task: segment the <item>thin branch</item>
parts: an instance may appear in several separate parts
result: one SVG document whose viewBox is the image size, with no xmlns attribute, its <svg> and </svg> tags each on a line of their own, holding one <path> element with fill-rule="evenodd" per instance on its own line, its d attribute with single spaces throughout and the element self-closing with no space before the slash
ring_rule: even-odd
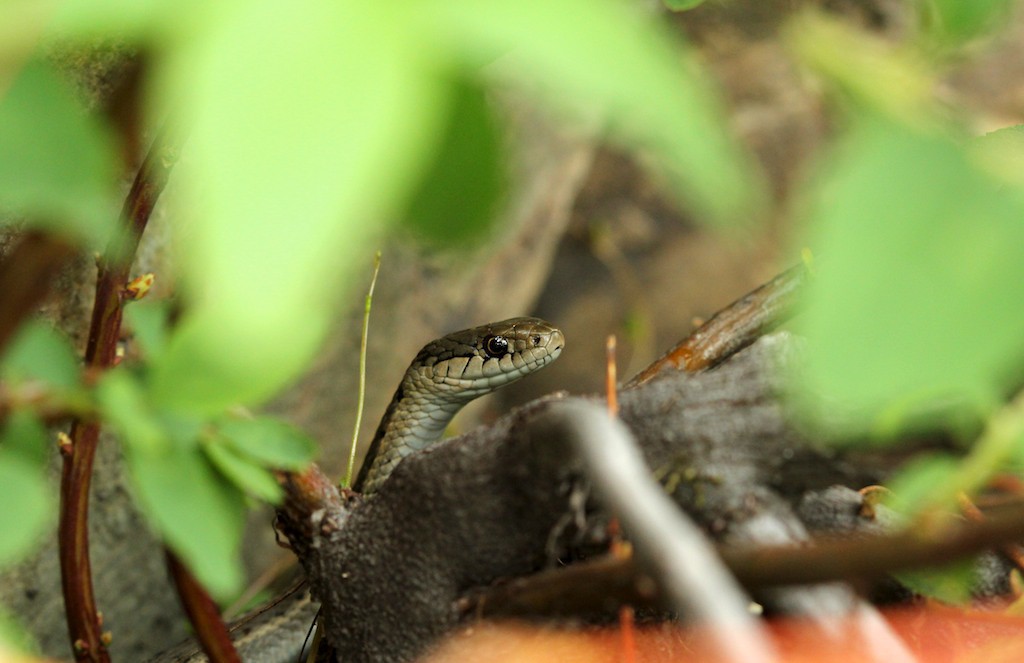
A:
<svg viewBox="0 0 1024 663">
<path fill-rule="evenodd" d="M 860 535 L 856 538 L 838 539 L 819 538 L 802 546 L 772 546 L 749 549 L 726 548 L 719 551 L 723 562 L 742 585 L 751 590 L 786 585 L 801 585 L 847 580 L 880 578 L 890 573 L 908 569 L 941 566 L 978 553 L 1024 539 L 1024 508 L 1017 507 L 1012 512 L 992 513 L 983 520 L 958 524 L 936 536 L 928 537 L 912 532 L 883 535 Z M 523 578 L 463 598 L 457 607 L 464 613 L 477 613 L 484 616 L 561 615 L 584 614 L 612 601 L 641 606 L 665 606 L 665 597 L 634 559 L 609 555 Z"/>
<path fill-rule="evenodd" d="M 74 249 L 67 243 L 51 235 L 38 231 L 29 231 L 22 236 L 19 242 L 0 265 L 0 310 L 0 355 L 23 321 L 47 295 L 51 282 L 64 262 L 74 254 Z"/>
<path fill-rule="evenodd" d="M 796 296 L 807 278 L 807 269 L 801 265 L 788 270 L 734 302 L 720 311 L 676 346 L 629 381 L 626 387 L 634 387 L 647 381 L 663 370 L 671 368 L 694 372 L 710 368 L 752 343 L 765 333 L 785 321 L 792 313 Z"/>
<path fill-rule="evenodd" d="M 941 566 L 988 549 L 1024 539 L 1024 510 L 1017 509 L 1009 513 L 995 513 L 982 522 L 966 522 L 929 535 L 916 531 L 906 531 L 889 535 L 868 535 L 847 539 L 816 539 L 812 545 L 797 547 L 775 547 L 752 550 L 722 550 L 723 559 L 739 580 L 747 587 L 789 584 L 801 584 L 861 578 L 877 578 L 891 572 L 914 568 Z"/>
<path fill-rule="evenodd" d="M 552 417 L 548 419 L 552 437 L 569 440 L 583 459 L 589 479 L 635 543 L 636 553 L 664 589 L 665 594 L 679 611 L 707 623 L 720 660 L 742 662 L 770 661 L 775 659 L 774 649 L 756 621 L 747 610 L 750 601 L 722 564 L 713 546 L 698 527 L 690 521 L 653 479 L 629 430 L 597 405 L 580 402 L 565 402 L 552 409 Z"/>
<path fill-rule="evenodd" d="M 180 560 L 168 550 L 166 554 L 168 569 L 179 594 L 182 605 L 196 629 L 196 636 L 210 660 L 220 663 L 241 663 L 241 659 L 235 649 L 229 632 L 222 619 L 217 605 L 203 587 Z"/>
<path fill-rule="evenodd" d="M 93 465 L 100 431 L 99 421 L 77 417 L 71 425 L 69 453 L 64 457 L 60 496 L 60 513 L 58 529 L 62 583 L 69 634 L 75 658 L 82 661 L 107 662 L 109 658 L 100 630 L 100 622 L 95 602 L 88 548 L 88 504 Z M 135 178 L 122 210 L 123 231 L 111 241 L 99 263 L 95 298 L 85 358 L 86 369 L 105 370 L 115 365 L 117 344 L 121 333 L 124 288 L 128 280 L 133 259 L 146 224 L 164 186 L 173 160 L 164 137 L 158 136 Z"/>
</svg>

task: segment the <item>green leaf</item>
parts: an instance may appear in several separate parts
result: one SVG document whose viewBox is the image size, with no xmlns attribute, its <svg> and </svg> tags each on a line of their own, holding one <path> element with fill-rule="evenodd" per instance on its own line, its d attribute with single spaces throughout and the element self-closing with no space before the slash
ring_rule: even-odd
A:
<svg viewBox="0 0 1024 663">
<path fill-rule="evenodd" d="M 683 11 L 692 9 L 704 3 L 705 0 L 662 0 L 665 7 L 672 11 Z"/>
<path fill-rule="evenodd" d="M 414 229 L 434 240 L 450 243 L 454 241 L 478 239 L 489 229 L 508 183 L 502 153 L 502 137 L 488 101 L 482 89 L 461 79 L 453 84 L 452 105 L 438 152 L 414 194 L 404 218 Z"/>
<path fill-rule="evenodd" d="M 117 200 L 114 196 L 118 173 L 113 141 L 99 121 L 84 112 L 55 72 L 42 62 L 32 60 L 22 69 L 0 100 L 0 208 L 24 217 L 31 223 L 62 231 L 98 246 L 104 245 L 118 216 Z"/>
<path fill-rule="evenodd" d="M 395 216 L 414 183 L 430 147 L 429 137 L 440 117 L 442 91 L 431 71 L 437 65 L 412 17 L 378 3 L 301 1 L 290 3 L 232 3 L 176 51 L 159 78 L 164 106 L 178 109 L 189 124 L 189 158 L 175 168 L 178 212 L 190 225 L 180 238 L 190 310 L 153 366 L 154 389 L 159 403 L 213 414 L 232 404 L 258 404 L 297 376 L 315 353 L 333 318 L 330 305 L 350 266 L 372 256 L 372 242 L 381 228 L 375 220 Z"/>
<path fill-rule="evenodd" d="M 923 21 L 930 35 L 937 40 L 957 43 L 979 35 L 999 25 L 1004 25 L 1014 4 L 1011 0 L 926 0 L 918 4 L 923 14 Z"/>
<path fill-rule="evenodd" d="M 432 3 L 433 24 L 426 27 L 439 33 L 441 41 L 472 67 L 488 59 L 498 49 L 509 51 L 500 64 L 502 73 L 509 72 L 530 89 L 539 86 L 544 99 L 573 122 L 592 127 L 595 119 L 608 125 L 614 139 L 655 157 L 669 175 L 673 187 L 709 221 L 746 221 L 760 201 L 764 190 L 746 158 L 729 136 L 724 121 L 726 116 L 701 70 L 678 41 L 637 7 L 617 0 L 524 0 L 508 3 L 482 3 L 472 0 Z"/>
<path fill-rule="evenodd" d="M 0 608 L 0 651 L 7 653 L 5 649 L 12 649 L 18 652 L 35 656 L 41 656 L 41 650 L 33 635 L 18 618 L 4 610 Z"/>
<path fill-rule="evenodd" d="M 0 531 L 3 535 L 0 539 L 0 568 L 19 560 L 37 545 L 48 528 L 55 514 L 55 501 L 42 467 L 19 454 L 6 449 L 6 443 L 0 446 L 0 483 L 4 492 L 4 507 L 0 511 Z"/>
<path fill-rule="evenodd" d="M 1024 245 L 1024 205 L 1019 191 L 997 183 L 974 166 L 960 146 L 942 137 L 922 134 L 875 118 L 860 117 L 822 172 L 822 186 L 810 193 L 809 238 L 821 267 L 808 285 L 803 315 L 797 321 L 798 329 L 809 338 L 810 359 L 805 382 L 806 392 L 852 414 L 867 426 L 892 403 L 947 399 L 985 409 L 997 402 L 1004 380 L 1011 374 L 1024 332 L 1024 265 L 1018 248 Z"/>
<path fill-rule="evenodd" d="M 283 497 L 282 490 L 268 470 L 248 459 L 236 454 L 231 448 L 216 441 L 201 446 L 213 464 L 223 475 L 240 489 L 253 495 L 259 499 L 275 504 L 280 503 Z"/>
<path fill-rule="evenodd" d="M 286 423 L 268 418 L 260 418 L 255 420 L 243 419 L 224 420 L 218 424 L 219 434 L 229 442 L 235 449 L 268 467 L 291 470 L 302 470 L 312 461 L 316 451 L 316 443 L 302 431 Z"/>
<path fill-rule="evenodd" d="M 829 84 L 843 93 L 843 99 L 858 107 L 884 113 L 916 126 L 933 123 L 937 113 L 933 100 L 935 76 L 930 64 L 914 51 L 895 49 L 891 42 L 853 27 L 849 23 L 815 12 L 804 12 L 787 24 L 785 43 L 801 63 L 819 75 Z"/>
<path fill-rule="evenodd" d="M 891 492 L 885 503 L 902 516 L 910 520 L 924 511 L 936 509 L 947 509 L 955 506 L 955 500 L 962 487 L 958 485 L 959 464 L 954 458 L 942 455 L 921 457 L 909 463 L 898 472 L 887 484 Z"/>
<path fill-rule="evenodd" d="M 0 566 L 16 560 L 32 549 L 53 519 L 55 508 L 54 492 L 47 477 L 48 462 L 51 456 L 49 445 L 52 438 L 39 420 L 30 411 L 15 411 L 7 419 L 0 434 L 0 484 L 5 490 L 5 506 L 0 515 L 0 532 L 5 533 L 0 539 Z"/>
<path fill-rule="evenodd" d="M 902 571 L 893 574 L 897 580 L 918 594 L 951 604 L 958 605 L 967 603 L 971 598 L 970 594 L 973 577 L 973 566 L 970 560 L 937 569 L 918 569 Z"/>
<path fill-rule="evenodd" d="M 0 436 L 0 453 L 13 453 L 27 462 L 35 465 L 41 470 L 45 468 L 50 457 L 49 445 L 51 438 L 44 426 L 31 411 L 19 410 L 12 413 L 8 418 Z"/>
<path fill-rule="evenodd" d="M 238 557 L 244 520 L 245 507 L 243 495 L 215 472 L 198 446 L 188 448 L 170 447 L 160 452 L 151 452 L 143 448 L 129 448 L 128 458 L 138 499 L 153 527 L 184 561 L 215 597 L 225 597 L 238 590 L 244 579 Z"/>
<path fill-rule="evenodd" d="M 153 358 L 163 353 L 167 345 L 169 312 L 167 303 L 160 301 L 144 301 L 131 304 L 125 308 L 124 316 L 135 335 L 136 340 L 140 343 L 148 358 Z"/>
<path fill-rule="evenodd" d="M 1024 125 L 1018 125 L 988 133 L 972 142 L 969 146 L 970 152 L 976 159 L 981 167 L 995 177 L 1020 187 L 1024 186 Z"/>
<path fill-rule="evenodd" d="M 96 388 L 96 395 L 99 407 L 104 419 L 115 427 L 120 435 L 123 443 L 129 448 L 135 448 L 152 454 L 165 450 L 172 446 L 170 437 L 160 417 L 154 409 L 143 386 L 131 374 L 124 370 L 112 370 L 103 375 Z"/>
<path fill-rule="evenodd" d="M 23 325 L 7 350 L 0 363 L 0 377 L 14 383 L 31 380 L 40 380 L 54 387 L 70 389 L 78 387 L 80 374 L 80 361 L 65 337 L 49 325 L 38 321 L 32 321 Z"/>
</svg>

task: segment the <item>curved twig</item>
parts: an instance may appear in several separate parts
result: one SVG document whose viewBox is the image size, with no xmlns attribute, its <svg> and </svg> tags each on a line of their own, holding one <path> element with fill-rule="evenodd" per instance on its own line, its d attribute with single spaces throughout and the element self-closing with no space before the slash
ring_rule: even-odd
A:
<svg viewBox="0 0 1024 663">
<path fill-rule="evenodd" d="M 694 372 L 711 368 L 750 344 L 761 336 L 786 320 L 791 315 L 796 294 L 803 285 L 807 277 L 807 269 L 802 265 L 789 269 L 727 306 L 702 325 L 681 342 L 630 380 L 625 387 L 634 387 L 647 381 L 663 370 L 673 368 Z"/>
</svg>

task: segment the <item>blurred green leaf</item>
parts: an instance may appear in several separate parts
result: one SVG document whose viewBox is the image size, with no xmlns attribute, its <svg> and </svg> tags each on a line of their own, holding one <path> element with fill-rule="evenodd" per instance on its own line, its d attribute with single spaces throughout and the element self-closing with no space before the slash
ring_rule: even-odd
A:
<svg viewBox="0 0 1024 663">
<path fill-rule="evenodd" d="M 96 388 L 96 396 L 103 419 L 115 427 L 127 448 L 135 448 L 152 454 L 169 449 L 172 445 L 163 423 L 147 397 L 144 387 L 131 374 L 124 370 L 112 370 L 103 375 Z"/>
<path fill-rule="evenodd" d="M 683 11 L 691 9 L 703 4 L 705 0 L 662 0 L 665 7 L 673 11 Z"/>
<path fill-rule="evenodd" d="M 0 484 L 4 491 L 4 505 L 0 512 L 0 531 L 3 535 L 0 539 L 0 568 L 19 560 L 41 541 L 55 514 L 55 503 L 52 490 L 45 477 L 45 469 L 37 463 L 8 449 L 5 441 L 0 447 Z"/>
<path fill-rule="evenodd" d="M 960 605 L 967 603 L 971 597 L 970 592 L 974 576 L 972 562 L 967 561 L 937 569 L 918 569 L 902 571 L 893 574 L 897 580 L 918 594 L 951 604 Z"/>
<path fill-rule="evenodd" d="M 917 52 L 896 46 L 880 37 L 853 27 L 847 22 L 812 11 L 799 13 L 787 26 L 785 42 L 801 63 L 825 79 L 829 85 L 843 92 L 846 100 L 862 108 L 885 113 L 906 122 L 922 126 L 926 123 L 935 123 L 936 112 L 932 95 L 935 84 L 935 75 L 930 64 Z"/>
<path fill-rule="evenodd" d="M 822 172 L 821 186 L 809 194 L 813 201 L 808 216 L 811 241 L 820 264 L 817 277 L 808 283 L 804 312 L 796 323 L 809 340 L 810 357 L 805 384 L 807 393 L 854 414 L 867 427 L 890 403 L 947 397 L 985 409 L 996 402 L 1001 383 L 1011 369 L 1007 358 L 1018 357 L 1024 330 L 1024 265 L 1018 249 L 1024 245 L 1024 208 L 1019 191 L 1000 185 L 974 167 L 961 147 L 941 137 L 921 134 L 877 118 L 859 117 Z"/>
<path fill-rule="evenodd" d="M 284 496 L 282 490 L 268 470 L 248 459 L 236 454 L 229 446 L 221 444 L 216 440 L 201 446 L 213 464 L 223 475 L 240 489 L 264 501 L 274 504 L 278 504 Z"/>
<path fill-rule="evenodd" d="M 19 410 L 12 413 L 7 419 L 0 435 L 0 453 L 11 453 L 15 454 L 29 463 L 35 464 L 40 470 L 45 467 L 51 455 L 50 443 L 51 437 L 44 426 L 31 411 Z"/>
<path fill-rule="evenodd" d="M 117 200 L 114 195 L 118 172 L 113 142 L 106 129 L 97 119 L 85 113 L 56 73 L 44 63 L 34 59 L 24 66 L 0 100 L 0 208 L 24 217 L 31 223 L 71 234 L 96 246 L 104 245 L 118 216 Z"/>
<path fill-rule="evenodd" d="M 978 35 L 992 28 L 1008 17 L 1014 4 L 1012 0 L 926 0 L 918 3 L 923 15 L 923 21 L 928 32 L 933 38 L 954 43 L 960 42 Z"/>
<path fill-rule="evenodd" d="M 980 166 L 992 175 L 1019 187 L 1024 187 L 1024 125 L 1018 125 L 991 132 L 975 140 L 968 146 L 971 154 L 975 157 Z"/>
<path fill-rule="evenodd" d="M 147 357 L 151 359 L 163 353 L 167 345 L 169 312 L 167 302 L 161 301 L 143 301 L 133 303 L 125 308 L 124 316 L 134 334 L 136 339 L 141 345 Z"/>
<path fill-rule="evenodd" d="M 286 423 L 268 418 L 238 419 L 224 420 L 218 424 L 218 431 L 235 449 L 268 467 L 291 470 L 302 470 L 312 461 L 316 451 L 316 443 L 302 431 Z"/>
<path fill-rule="evenodd" d="M 32 321 L 23 325 L 8 348 L 0 363 L 0 377 L 14 383 L 31 380 L 39 380 L 57 388 L 72 389 L 78 386 L 80 375 L 80 361 L 64 336 L 47 324 L 39 321 Z"/>
<path fill-rule="evenodd" d="M 404 218 L 416 230 L 434 240 L 448 243 L 478 238 L 488 230 L 508 183 L 502 152 L 502 137 L 485 94 L 479 87 L 462 80 L 453 84 L 452 105 L 437 154 L 414 193 Z"/>
<path fill-rule="evenodd" d="M 216 473 L 198 446 L 183 448 L 176 446 L 155 453 L 141 447 L 129 448 L 128 458 L 138 498 L 150 522 L 168 544 L 183 560 L 215 597 L 226 597 L 239 588 L 243 578 L 238 556 L 244 519 L 245 506 L 242 494 Z"/>
<path fill-rule="evenodd" d="M 152 36 L 183 21 L 194 8 L 192 2 L 169 2 L 165 0 L 79 0 L 75 2 L 56 2 L 47 26 L 53 34 L 88 38 L 97 35 L 116 35 L 123 38 Z"/>
<path fill-rule="evenodd" d="M 683 46 L 639 8 L 616 0 L 523 0 L 512 3 L 482 3 L 472 0 L 434 3 L 434 28 L 442 40 L 474 67 L 491 56 L 497 48 L 508 52 L 501 62 L 502 72 L 510 72 L 529 87 L 539 86 L 547 101 L 562 113 L 570 113 L 569 121 L 593 126 L 595 119 L 608 125 L 613 137 L 656 158 L 666 170 L 676 191 L 700 212 L 702 221 L 745 222 L 761 200 L 763 187 L 745 157 L 727 134 L 723 113 L 707 80 Z"/>
<path fill-rule="evenodd" d="M 957 482 L 958 461 L 950 456 L 938 455 L 919 458 L 909 463 L 886 483 L 891 492 L 886 500 L 886 504 L 906 519 L 911 520 L 924 511 L 935 509 L 946 509 L 955 507 L 956 496 L 961 489 Z"/>
<path fill-rule="evenodd" d="M 54 493 L 46 476 L 47 462 L 50 456 L 47 445 L 50 438 L 41 423 L 30 412 L 15 412 L 7 420 L 0 435 L 0 485 L 4 490 L 4 506 L 0 513 L 0 567 L 16 562 L 33 549 L 39 542 L 55 516 Z"/>
<path fill-rule="evenodd" d="M 440 92 L 431 71 L 436 62 L 423 46 L 422 31 L 407 12 L 395 12 L 385 4 L 299 0 L 295 3 L 233 3 L 177 51 L 159 79 L 165 106 L 178 108 L 190 127 L 188 159 L 176 166 L 180 209 L 188 229 L 181 234 L 190 309 L 152 369 L 157 400 L 171 407 L 215 413 L 234 403 L 258 404 L 295 377 L 312 357 L 328 328 L 336 286 L 363 252 L 368 261 L 378 219 L 393 217 L 404 201 L 428 152 L 430 135 L 440 118 Z"/>
<path fill-rule="evenodd" d="M 7 649 L 13 649 L 19 652 L 38 656 L 41 652 L 39 645 L 32 634 L 17 617 L 9 613 L 4 609 L 0 609 L 0 651 Z"/>
</svg>

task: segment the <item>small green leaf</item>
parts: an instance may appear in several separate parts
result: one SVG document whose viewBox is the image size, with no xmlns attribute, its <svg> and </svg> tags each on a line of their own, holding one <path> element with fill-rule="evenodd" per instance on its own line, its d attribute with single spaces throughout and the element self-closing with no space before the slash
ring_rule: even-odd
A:
<svg viewBox="0 0 1024 663">
<path fill-rule="evenodd" d="M 112 424 L 117 430 L 126 446 L 151 453 L 167 449 L 172 444 L 163 422 L 153 408 L 142 385 L 128 371 L 115 369 L 104 374 L 95 389 L 99 407 L 106 421 Z"/>
<path fill-rule="evenodd" d="M 301 470 L 311 462 L 316 452 L 316 443 L 302 431 L 286 423 L 268 418 L 253 419 L 234 419 L 222 421 L 218 426 L 219 433 L 237 450 L 267 467 L 291 470 Z"/>
<path fill-rule="evenodd" d="M 215 472 L 198 445 L 185 449 L 171 447 L 161 452 L 152 452 L 144 448 L 129 449 L 128 458 L 134 481 L 136 494 L 150 522 L 161 536 L 188 565 L 215 597 L 226 597 L 239 588 L 243 578 L 238 556 L 244 522 L 245 505 L 243 495 Z"/>
<path fill-rule="evenodd" d="M 957 43 L 979 35 L 999 25 L 1005 25 L 1005 21 L 1014 4 L 1011 0 L 927 0 L 919 4 L 923 14 L 923 21 L 930 35 L 938 40 Z"/>
<path fill-rule="evenodd" d="M 965 604 L 971 597 L 970 592 L 974 575 L 972 562 L 967 561 L 937 569 L 918 569 L 902 571 L 893 574 L 897 580 L 913 591 L 924 596 L 955 605 Z"/>
<path fill-rule="evenodd" d="M 161 354 L 167 346 L 169 313 L 167 303 L 162 301 L 142 301 L 144 302 L 133 303 L 125 308 L 124 316 L 135 335 L 136 340 L 140 343 L 147 357 L 151 359 Z"/>
<path fill-rule="evenodd" d="M 282 490 L 268 470 L 249 459 L 236 454 L 229 446 L 221 444 L 219 440 L 215 440 L 201 446 L 215 467 L 228 479 L 240 489 L 264 501 L 274 504 L 278 504 L 284 496 Z"/>
<path fill-rule="evenodd" d="M 913 461 L 903 468 L 887 484 L 891 491 L 886 503 L 896 512 L 908 519 L 912 519 L 918 514 L 926 510 L 949 508 L 955 505 L 956 496 L 961 489 L 957 484 L 959 465 L 956 460 L 948 456 L 929 456 Z"/>
<path fill-rule="evenodd" d="M 118 214 L 114 188 L 117 181 L 116 153 L 107 130 L 93 117 L 86 114 L 54 71 L 40 61 L 33 60 L 26 65 L 0 100 L 0 208 L 26 218 L 31 222 L 69 233 L 96 246 L 104 246 Z"/>
<path fill-rule="evenodd" d="M 662 0 L 665 7 L 672 11 L 683 11 L 691 9 L 703 4 L 705 0 Z"/>
<path fill-rule="evenodd" d="M 23 325 L 7 350 L 0 363 L 0 377 L 14 383 L 31 380 L 40 380 L 54 387 L 71 389 L 78 386 L 80 373 L 80 361 L 64 337 L 49 325 L 35 320 Z"/>
<path fill-rule="evenodd" d="M 40 541 L 55 513 L 53 494 L 45 478 L 44 471 L 38 464 L 0 446 L 0 486 L 3 486 L 4 504 L 0 512 L 0 559 L 0 567 L 16 562 L 34 548 Z"/>
<path fill-rule="evenodd" d="M 19 410 L 12 413 L 8 418 L 0 436 L 0 453 L 13 453 L 30 463 L 37 465 L 39 469 L 45 468 L 50 456 L 48 444 L 51 439 L 46 429 L 31 411 Z"/>
<path fill-rule="evenodd" d="M 508 183 L 502 153 L 502 137 L 483 89 L 464 80 L 454 82 L 448 120 L 438 152 L 412 197 L 404 218 L 414 229 L 434 240 L 449 243 L 454 241 L 479 239 L 490 227 Z"/>
<path fill-rule="evenodd" d="M 36 656 L 41 656 L 41 649 L 32 634 L 19 619 L 3 609 L 0 609 L 0 650 L 6 653 L 5 648 Z"/>
</svg>

